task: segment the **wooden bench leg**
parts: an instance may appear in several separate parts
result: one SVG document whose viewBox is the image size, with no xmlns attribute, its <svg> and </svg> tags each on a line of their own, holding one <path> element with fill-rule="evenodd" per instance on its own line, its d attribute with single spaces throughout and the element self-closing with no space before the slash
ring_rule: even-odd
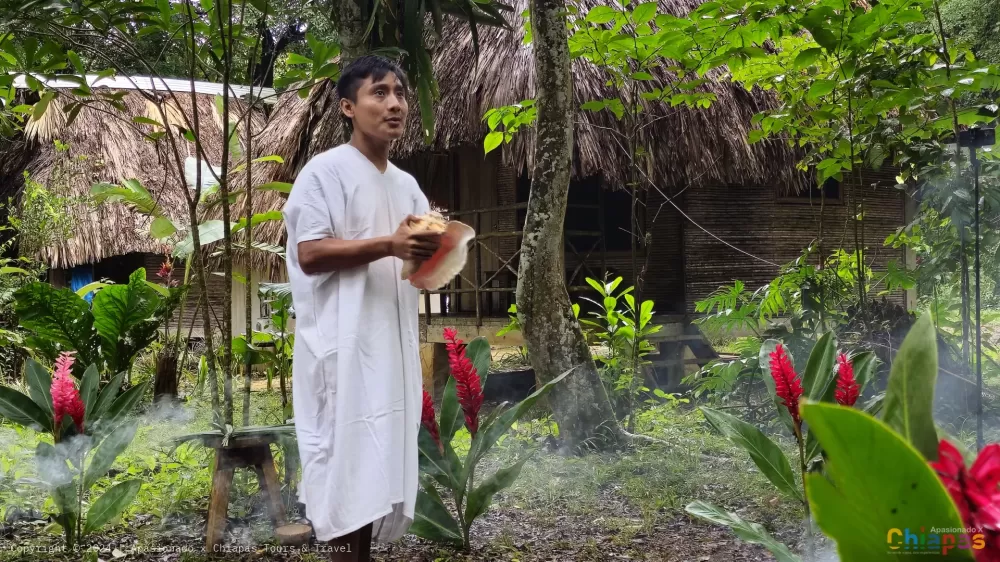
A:
<svg viewBox="0 0 1000 562">
<path fill-rule="evenodd" d="M 207 553 L 215 553 L 217 545 L 221 545 L 228 520 L 227 515 L 230 491 L 234 472 L 234 468 L 219 468 L 225 465 L 223 459 L 217 458 L 213 478 L 207 525 Z"/>
<path fill-rule="evenodd" d="M 274 460 L 269 447 L 265 447 L 261 454 L 261 464 L 253 466 L 257 474 L 261 490 L 265 497 L 268 507 L 272 523 L 276 528 L 285 524 L 285 514 L 284 505 L 280 493 L 280 486 Z"/>
</svg>

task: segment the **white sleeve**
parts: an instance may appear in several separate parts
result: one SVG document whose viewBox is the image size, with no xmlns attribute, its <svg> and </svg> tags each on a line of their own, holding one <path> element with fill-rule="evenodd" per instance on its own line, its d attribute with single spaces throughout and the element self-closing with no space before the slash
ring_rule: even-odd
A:
<svg viewBox="0 0 1000 562">
<path fill-rule="evenodd" d="M 324 175 L 326 181 L 321 180 L 320 176 L 314 172 L 303 170 L 293 186 L 291 195 L 284 211 L 284 216 L 289 233 L 293 233 L 296 243 L 336 237 L 338 231 L 332 214 L 334 210 L 330 204 L 329 198 L 336 199 L 341 190 L 336 177 Z M 327 185 L 324 190 L 324 183 L 328 184 L 332 182 L 336 185 Z"/>
<path fill-rule="evenodd" d="M 414 210 L 412 214 L 416 216 L 424 215 L 430 212 L 430 207 L 429 202 L 425 194 L 423 193 L 415 179 L 412 179 L 412 187 L 414 191 Z"/>
</svg>

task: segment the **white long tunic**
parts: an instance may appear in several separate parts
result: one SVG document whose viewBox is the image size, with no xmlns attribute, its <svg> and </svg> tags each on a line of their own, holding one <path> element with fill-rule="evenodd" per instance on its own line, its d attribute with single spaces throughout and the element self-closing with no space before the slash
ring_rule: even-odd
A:
<svg viewBox="0 0 1000 562">
<path fill-rule="evenodd" d="M 293 375 L 293 410 L 303 474 L 299 495 L 319 541 L 328 541 L 374 522 L 373 537 L 383 542 L 400 538 L 413 520 L 418 484 L 417 438 L 420 422 L 421 384 L 418 338 L 418 291 L 400 278 L 401 260 L 391 256 L 360 267 L 315 275 L 305 275 L 298 264 L 297 243 L 326 238 L 357 240 L 392 234 L 407 215 L 428 213 L 429 204 L 413 177 L 390 164 L 383 174 L 353 146 L 344 144 L 314 157 L 299 173 L 283 212 L 288 236 L 286 255 L 296 317 Z"/>
</svg>

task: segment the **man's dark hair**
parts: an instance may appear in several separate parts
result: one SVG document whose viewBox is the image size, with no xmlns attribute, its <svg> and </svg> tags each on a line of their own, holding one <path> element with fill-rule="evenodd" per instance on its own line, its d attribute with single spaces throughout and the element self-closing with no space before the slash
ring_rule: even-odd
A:
<svg viewBox="0 0 1000 562">
<path fill-rule="evenodd" d="M 381 80 L 389 73 L 393 73 L 401 82 L 404 89 L 408 89 L 408 83 L 405 73 L 396 63 L 383 57 L 374 55 L 367 55 L 358 58 L 349 64 L 343 71 L 336 85 L 338 97 L 345 98 L 357 103 L 357 94 L 362 82 L 370 77 L 375 81 Z"/>
</svg>

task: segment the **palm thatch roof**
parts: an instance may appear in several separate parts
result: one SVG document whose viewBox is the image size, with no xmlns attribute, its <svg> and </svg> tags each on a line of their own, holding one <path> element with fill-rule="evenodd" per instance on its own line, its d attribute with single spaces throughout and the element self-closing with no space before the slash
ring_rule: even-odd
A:
<svg viewBox="0 0 1000 562">
<path fill-rule="evenodd" d="M 804 178 L 795 169 L 796 156 L 779 142 L 764 142 L 752 145 L 747 141 L 753 115 L 773 105 L 773 99 L 761 91 L 749 91 L 716 73 L 715 80 L 699 88 L 714 93 L 717 99 L 708 109 L 671 108 L 668 103 L 647 104 L 646 115 L 650 124 L 639 133 L 639 142 L 651 152 L 653 165 L 646 173 L 662 189 L 713 182 L 729 185 L 783 185 L 796 190 Z M 513 15 L 507 16 L 514 31 L 479 27 L 480 55 L 475 59 L 471 33 L 466 22 L 449 22 L 432 60 L 442 96 L 436 108 L 436 132 L 429 146 L 424 142 L 418 109 L 412 101 L 407 133 L 394 147 L 393 158 L 408 158 L 426 151 L 445 151 L 463 145 L 480 145 L 489 131 L 482 118 L 488 110 L 534 98 L 535 87 L 532 45 L 523 45 L 524 29 L 520 15 L 529 5 L 529 0 L 512 0 Z M 282 164 L 270 163 L 254 168 L 254 185 L 277 181 L 291 182 L 309 158 L 342 142 L 342 124 L 334 84 L 325 81 L 315 86 L 305 100 L 295 93 L 285 94 L 277 103 L 257 146 L 256 155 L 277 154 L 285 160 Z M 575 120 L 574 177 L 600 176 L 608 187 L 626 186 L 630 170 L 625 152 L 617 147 L 613 130 L 624 131 L 623 124 L 609 112 L 578 111 Z M 573 62 L 574 97 L 577 103 L 625 96 L 606 84 L 608 76 L 592 63 L 579 59 Z M 535 141 L 534 129 L 523 129 L 503 149 L 504 162 L 518 170 L 531 169 Z M 281 222 L 269 222 L 255 228 L 254 239 L 280 245 L 285 235 Z M 701 0 L 660 0 L 661 10 L 680 16 L 698 6 Z M 284 201 L 278 193 L 255 194 L 254 212 L 280 209 Z M 662 87 L 677 80 L 675 76 L 661 69 L 649 87 Z M 268 256 L 254 256 L 255 266 L 273 266 Z M 604 2 L 600 0 L 582 0 L 581 11 Z M 242 186 L 245 178 L 233 182 Z"/>
<path fill-rule="evenodd" d="M 97 206 L 90 196 L 92 185 L 103 182 L 120 184 L 127 180 L 138 180 L 165 212 L 181 224 L 188 224 L 187 201 L 183 190 L 187 189 L 167 137 L 152 142 L 145 136 L 159 127 L 134 121 L 138 117 L 162 122 L 160 110 L 147 96 L 133 90 L 94 89 L 103 93 L 123 92 L 124 113 L 105 103 L 82 106 L 76 118 L 71 120 L 64 107 L 75 99 L 68 90 L 57 89 L 58 97 L 50 103 L 40 119 L 29 118 L 24 130 L 17 138 L 0 140 L 0 199 L 18 201 L 24 192 L 25 177 L 44 186 L 49 193 L 69 199 L 68 211 L 73 226 L 71 237 L 40 249 L 34 256 L 53 268 L 67 268 L 133 252 L 162 252 L 164 247 L 149 235 L 150 218 L 121 203 L 108 201 Z M 221 115 L 216 106 L 214 94 L 198 93 L 197 104 L 201 141 L 211 164 L 218 166 L 222 158 L 223 132 Z M 177 92 L 176 96 L 164 95 L 159 101 L 170 127 L 184 130 L 194 117 L 191 93 Z M 196 154 L 195 144 L 175 135 L 181 161 Z M 231 104 L 233 115 L 242 114 L 247 106 L 238 100 Z M 258 130 L 263 124 L 263 117 L 255 112 L 252 127 Z"/>
</svg>

